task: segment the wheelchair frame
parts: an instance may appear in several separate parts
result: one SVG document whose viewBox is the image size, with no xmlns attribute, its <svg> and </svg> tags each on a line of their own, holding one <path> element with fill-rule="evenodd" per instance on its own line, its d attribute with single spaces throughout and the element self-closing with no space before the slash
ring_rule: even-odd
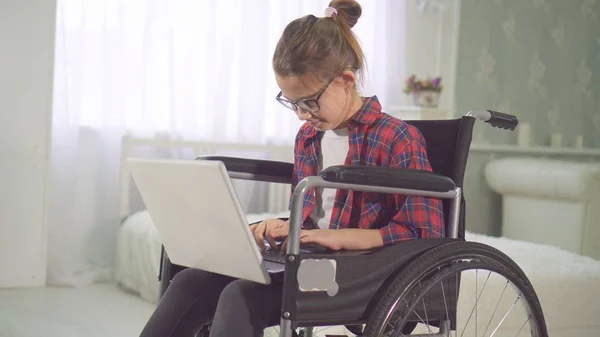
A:
<svg viewBox="0 0 600 337">
<path fill-rule="evenodd" d="M 415 256 L 435 247 L 455 241 L 464 240 L 464 198 L 462 192 L 462 184 L 471 137 L 473 124 L 478 119 L 500 128 L 514 130 L 519 122 L 515 116 L 487 110 L 470 111 L 459 122 L 467 121 L 467 130 L 458 130 L 456 147 L 467 151 L 457 163 L 462 169 L 452 178 L 434 172 L 384 168 L 341 166 L 332 167 L 323 171 L 320 176 L 311 176 L 300 181 L 293 191 L 291 200 L 290 229 L 285 259 L 285 269 L 280 324 L 280 337 L 293 337 L 295 328 L 306 327 L 304 337 L 312 337 L 312 326 L 321 325 L 347 325 L 363 324 L 371 302 L 384 287 L 384 283 Z M 449 200 L 449 205 L 444 204 L 444 214 L 446 222 L 446 238 L 413 240 L 402 244 L 383 247 L 372 254 L 385 257 L 404 256 L 397 259 L 384 271 L 379 274 L 384 281 L 369 286 L 369 290 L 360 296 L 369 303 L 351 306 L 351 317 L 336 315 L 327 316 L 327 309 L 323 317 L 316 317 L 302 314 L 306 309 L 307 299 L 300 298 L 305 294 L 299 288 L 309 288 L 315 280 L 298 278 L 302 261 L 336 261 L 342 269 L 345 263 L 332 254 L 300 254 L 300 233 L 302 222 L 304 196 L 314 188 L 327 188 L 421 196 Z M 289 163 L 211 156 L 196 159 L 223 161 L 231 178 L 237 179 L 284 183 L 290 183 Z M 161 266 L 161 297 L 172 277 L 171 264 L 163 247 L 163 258 Z M 448 331 L 453 328 L 450 321 L 439 321 L 440 333 L 434 336 L 447 336 Z M 319 300 L 323 309 L 328 299 L 322 296 Z M 358 262 L 362 257 L 351 257 Z M 351 290 L 345 296 L 354 296 Z M 324 289 L 319 289 L 319 293 L 324 293 Z M 401 251 L 402 255 L 393 255 Z M 415 121 L 404 121 L 410 124 Z M 337 274 L 334 270 L 334 281 Z"/>
<path fill-rule="evenodd" d="M 444 199 L 452 199 L 450 212 L 450 222 L 448 226 L 450 233 L 447 237 L 452 238 L 458 238 L 458 218 L 460 210 L 461 188 L 457 187 L 450 191 L 442 192 L 401 188 L 392 188 L 373 185 L 365 185 L 330 182 L 326 181 L 321 177 L 316 176 L 306 178 L 300 182 L 294 191 L 292 198 L 292 204 L 290 218 L 290 230 L 286 255 L 286 268 L 284 280 L 282 311 L 282 316 L 280 324 L 280 337 L 292 337 L 293 323 L 295 308 L 297 289 L 299 284 L 296 276 L 298 272 L 300 256 L 299 252 L 300 244 L 300 231 L 302 220 L 303 200 L 306 193 L 313 188 L 324 188 L 345 189 L 357 191 L 387 193 L 430 197 Z"/>
</svg>

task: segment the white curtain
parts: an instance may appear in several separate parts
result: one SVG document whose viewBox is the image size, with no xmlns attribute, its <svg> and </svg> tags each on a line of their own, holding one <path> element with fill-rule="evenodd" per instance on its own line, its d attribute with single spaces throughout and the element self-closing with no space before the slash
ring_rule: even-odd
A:
<svg viewBox="0 0 600 337">
<path fill-rule="evenodd" d="M 269 141 L 291 143 L 300 124 L 293 113 L 284 109 L 274 99 L 278 92 L 271 66 L 272 52 L 285 25 L 294 19 L 307 14 L 321 16 L 329 1 L 319 0 L 58 0 L 54 100 L 48 215 L 48 283 L 74 285 L 110 279 L 114 263 L 116 240 L 120 222 L 118 210 L 118 181 L 121 138 L 125 131 L 150 136 L 165 135 L 169 137 L 210 139 L 219 141 L 265 143 Z M 386 0 L 361 2 L 363 15 L 354 29 L 366 52 L 369 71 L 363 94 L 376 93 L 386 107 L 400 102 L 403 77 L 404 31 L 403 23 L 404 1 Z"/>
</svg>

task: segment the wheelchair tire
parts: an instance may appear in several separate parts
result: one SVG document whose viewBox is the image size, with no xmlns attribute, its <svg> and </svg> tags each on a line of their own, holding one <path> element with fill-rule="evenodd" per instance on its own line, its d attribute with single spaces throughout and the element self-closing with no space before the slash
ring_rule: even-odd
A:
<svg viewBox="0 0 600 337">
<path fill-rule="evenodd" d="M 418 310 L 417 303 L 424 301 L 427 291 L 432 290 L 434 284 L 441 283 L 444 290 L 442 282 L 447 282 L 450 275 L 460 275 L 456 272 L 476 270 L 486 270 L 502 276 L 516 288 L 519 293 L 517 301 L 523 298 L 526 302 L 529 315 L 525 324 L 531 320 L 533 324 L 530 328 L 533 337 L 548 337 L 547 330 L 540 303 L 532 286 L 523 271 L 508 256 L 494 248 L 480 243 L 463 241 L 457 241 L 435 247 L 419 256 L 397 274 L 374 307 L 368 320 L 363 336 L 368 337 L 387 337 L 386 329 L 392 324 L 393 336 L 403 336 L 413 329 L 415 322 L 408 319 Z M 451 322 L 452 330 L 456 329 L 457 322 Z M 397 317 L 395 324 L 390 323 L 393 316 Z M 475 295 L 477 302 L 482 295 Z M 449 308 L 446 306 L 446 316 Z M 428 323 L 434 321 L 427 319 Z M 460 293 L 457 287 L 456 293 Z"/>
</svg>

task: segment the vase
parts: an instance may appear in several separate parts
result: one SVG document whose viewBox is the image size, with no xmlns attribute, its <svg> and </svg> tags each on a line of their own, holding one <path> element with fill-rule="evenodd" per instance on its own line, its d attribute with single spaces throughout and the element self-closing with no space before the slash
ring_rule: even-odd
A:
<svg viewBox="0 0 600 337">
<path fill-rule="evenodd" d="M 438 107 L 439 102 L 440 92 L 438 91 L 424 90 L 416 91 L 412 93 L 413 97 L 413 101 L 415 105 L 422 107 L 434 108 Z"/>
</svg>

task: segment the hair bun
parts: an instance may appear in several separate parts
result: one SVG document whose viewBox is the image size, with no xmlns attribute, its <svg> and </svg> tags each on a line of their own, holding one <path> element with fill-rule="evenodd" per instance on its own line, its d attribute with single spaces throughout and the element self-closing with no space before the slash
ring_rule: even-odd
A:
<svg viewBox="0 0 600 337">
<path fill-rule="evenodd" d="M 352 27 L 356 24 L 362 13 L 361 5 L 355 0 L 333 0 L 329 3 L 329 7 L 333 7 L 338 11 L 337 15 L 342 19 L 351 27 Z"/>
</svg>

